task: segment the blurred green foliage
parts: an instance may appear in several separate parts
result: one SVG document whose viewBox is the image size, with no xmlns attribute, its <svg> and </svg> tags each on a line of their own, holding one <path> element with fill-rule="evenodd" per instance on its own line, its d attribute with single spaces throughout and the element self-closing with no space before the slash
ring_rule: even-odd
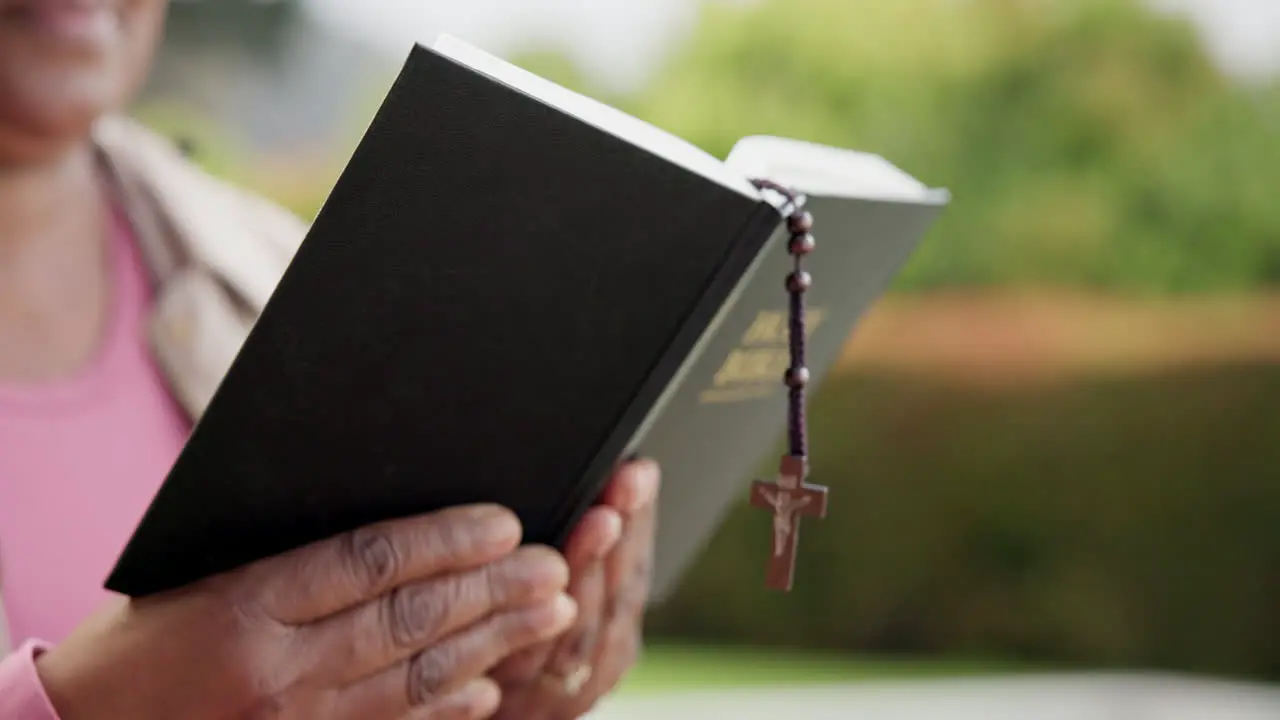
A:
<svg viewBox="0 0 1280 720">
<path fill-rule="evenodd" d="M 241 53 L 251 53 L 260 63 L 274 58 L 284 39 L 300 19 L 301 10 L 299 0 L 171 0 L 168 7 L 165 36 L 160 59 L 162 63 L 166 53 L 175 48 L 188 53 L 195 49 L 211 47 L 221 49 L 231 46 Z"/>
<path fill-rule="evenodd" d="M 723 157 L 744 134 L 777 134 L 879 153 L 931 185 L 951 188 L 955 201 L 898 282 L 898 290 L 961 286 L 1062 285 L 1131 293 L 1252 290 L 1280 282 L 1280 90 L 1230 82 L 1216 69 L 1188 21 L 1146 9 L 1138 0 L 899 0 L 892 2 L 833 2 L 829 0 L 766 0 L 747 4 L 707 4 L 696 31 L 641 94 L 608 100 Z M 564 62 L 543 56 L 517 59 L 518 63 L 575 88 L 601 96 Z"/>
<path fill-rule="evenodd" d="M 913 0 L 876 3 L 820 0 L 762 0 L 750 3 L 707 2 L 698 25 L 641 91 L 619 96 L 597 86 L 564 55 L 548 49 L 513 58 L 518 64 L 647 119 L 722 157 L 746 134 L 777 134 L 879 153 L 926 182 L 952 190 L 954 201 L 897 281 L 896 290 L 917 291 L 956 287 L 1062 286 L 1134 294 L 1255 291 L 1280 284 L 1280 85 L 1233 82 L 1214 65 L 1189 20 L 1147 9 L 1139 0 Z M 267 59 L 295 20 L 294 2 L 279 3 L 266 13 L 250 0 L 238 0 L 214 13 L 209 3 L 176 4 L 171 17 L 169 48 L 228 42 Z M 287 179 L 288 188 L 261 177 L 220 127 L 198 134 L 186 120 L 175 125 L 202 142 L 200 159 L 220 173 L 279 198 L 304 217 L 311 217 L 327 194 L 337 171 Z M 172 121 L 172 111 L 145 106 L 140 114 Z M 381 98 L 380 93 L 360 105 L 366 121 Z"/>
<path fill-rule="evenodd" d="M 826 380 L 812 402 L 813 477 L 832 488 L 834 513 L 828 521 L 805 521 L 795 590 L 786 596 L 762 588 L 770 535 L 767 515 L 745 504 L 735 509 L 673 598 L 650 615 L 652 637 L 868 652 L 986 657 L 1041 664 L 1158 668 L 1280 679 L 1280 431 L 1280 367 L 1242 364 L 1129 377 L 1081 376 L 1061 382 L 1003 390 L 906 374 L 840 372 Z"/>
</svg>

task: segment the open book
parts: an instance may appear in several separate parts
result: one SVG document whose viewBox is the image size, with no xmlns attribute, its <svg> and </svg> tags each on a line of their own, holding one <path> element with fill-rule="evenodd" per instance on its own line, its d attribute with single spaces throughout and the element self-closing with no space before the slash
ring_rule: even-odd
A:
<svg viewBox="0 0 1280 720">
<path fill-rule="evenodd" d="M 790 268 L 780 200 L 756 189 L 750 180 L 765 177 L 805 193 L 819 245 L 810 261 L 808 365 L 816 383 L 829 369 L 863 312 L 884 291 L 949 197 L 928 187 L 876 156 L 780 138 L 746 137 L 723 162 L 664 131 L 446 36 L 430 48 L 416 46 L 106 584 L 134 597 L 162 591 L 375 521 L 471 502 L 496 502 L 512 508 L 524 522 L 526 542 L 559 545 L 598 496 L 619 458 L 637 451 L 663 463 L 654 598 L 665 596 L 732 505 L 745 499 L 751 474 L 775 445 L 786 419 L 782 373 L 788 365 L 784 279 Z"/>
<path fill-rule="evenodd" d="M 755 177 L 765 177 L 812 194 L 933 204 L 946 202 L 946 191 L 933 190 L 878 156 L 787 139 L 763 136 L 743 138 L 724 162 L 679 137 L 603 103 L 570 90 L 509 63 L 448 34 L 442 34 L 433 46 L 434 51 L 491 77 L 703 177 L 756 200 L 763 196 L 749 180 Z"/>
</svg>

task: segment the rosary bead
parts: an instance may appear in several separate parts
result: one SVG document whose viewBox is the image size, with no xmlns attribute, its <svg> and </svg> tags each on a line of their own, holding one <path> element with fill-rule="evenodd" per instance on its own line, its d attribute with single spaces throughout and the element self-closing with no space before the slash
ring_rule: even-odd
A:
<svg viewBox="0 0 1280 720">
<path fill-rule="evenodd" d="M 793 234 L 805 234 L 810 232 L 813 227 L 813 216 L 807 210 L 788 216 L 788 229 Z"/>
<path fill-rule="evenodd" d="M 816 242 L 812 234 L 805 233 L 791 236 L 788 247 L 790 254 L 797 256 L 802 256 L 810 254 L 815 248 Z"/>
<path fill-rule="evenodd" d="M 812 277 L 807 271 L 799 271 L 788 274 L 786 282 L 786 287 L 789 292 L 805 292 L 812 286 Z"/>
<path fill-rule="evenodd" d="M 810 375 L 808 368 L 802 367 L 789 368 L 786 372 L 785 377 L 785 382 L 788 387 L 793 388 L 803 388 L 809 383 Z"/>
</svg>

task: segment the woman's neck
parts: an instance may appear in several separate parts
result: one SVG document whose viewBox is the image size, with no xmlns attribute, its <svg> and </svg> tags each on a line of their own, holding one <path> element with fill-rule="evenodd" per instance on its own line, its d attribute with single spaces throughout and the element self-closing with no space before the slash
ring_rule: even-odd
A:
<svg viewBox="0 0 1280 720">
<path fill-rule="evenodd" d="M 0 164 L 0 268 L 11 265 L 8 261 L 34 247 L 42 247 L 51 241 L 71 242 L 77 238 L 67 238 L 65 230 L 85 226 L 94 218 L 100 218 L 101 204 L 91 153 L 87 147 L 78 147 L 38 163 L 8 165 Z"/>
<path fill-rule="evenodd" d="M 63 155 L 42 164 L 0 168 L 0 379 L 42 381 L 75 371 L 93 356 L 106 317 L 110 291 L 105 249 L 109 226 L 104 199 L 96 177 L 92 155 L 86 147 Z"/>
</svg>

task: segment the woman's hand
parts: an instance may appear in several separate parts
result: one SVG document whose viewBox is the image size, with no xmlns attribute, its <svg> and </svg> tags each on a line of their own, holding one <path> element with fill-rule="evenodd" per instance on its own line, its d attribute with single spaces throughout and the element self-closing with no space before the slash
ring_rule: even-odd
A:
<svg viewBox="0 0 1280 720">
<path fill-rule="evenodd" d="M 251 718 L 362 720 L 485 718 L 500 705 L 500 688 L 485 675 L 507 656 L 563 633 L 575 622 L 576 604 L 563 593 L 569 578 L 565 561 L 550 549 L 518 546 L 522 530 L 513 514 L 493 506 L 452 509 L 423 517 L 377 524 L 162 596 L 121 603 L 106 610 L 37 661 L 40 675 L 62 720 L 94 720 L 101 718 L 212 720 Z"/>
<path fill-rule="evenodd" d="M 564 551 L 571 569 L 569 591 L 579 606 L 578 620 L 560 638 L 535 645 L 501 663 L 492 675 L 502 686 L 502 704 L 496 716 L 501 720 L 569 720 L 587 714 L 605 694 L 612 691 L 637 660 L 642 642 L 642 622 L 650 585 L 655 523 L 655 508 L 659 485 L 659 467 L 649 460 L 624 464 L 607 487 L 600 504 L 585 516 Z"/>
</svg>

